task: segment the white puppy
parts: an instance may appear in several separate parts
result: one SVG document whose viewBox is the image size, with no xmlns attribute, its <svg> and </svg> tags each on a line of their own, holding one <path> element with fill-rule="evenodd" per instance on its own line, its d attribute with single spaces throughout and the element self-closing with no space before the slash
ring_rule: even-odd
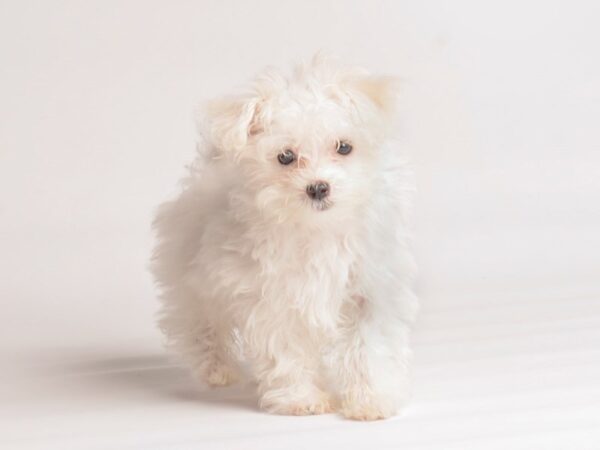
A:
<svg viewBox="0 0 600 450">
<path fill-rule="evenodd" d="M 284 414 L 318 414 L 338 409 L 348 418 L 367 420 L 385 418 L 395 413 L 408 392 L 409 328 L 418 306 L 410 284 L 416 269 L 408 245 L 406 215 L 413 185 L 398 147 L 389 142 L 390 119 L 395 99 L 395 80 L 342 66 L 320 55 L 288 76 L 269 70 L 255 80 L 247 93 L 217 100 L 207 106 L 203 143 L 178 198 L 162 205 L 155 221 L 158 238 L 152 269 L 163 290 L 160 326 L 177 352 L 184 356 L 199 379 L 211 386 L 228 385 L 247 372 L 258 385 L 261 407 L 270 412 Z M 239 370 L 242 359 L 247 370 Z"/>
</svg>

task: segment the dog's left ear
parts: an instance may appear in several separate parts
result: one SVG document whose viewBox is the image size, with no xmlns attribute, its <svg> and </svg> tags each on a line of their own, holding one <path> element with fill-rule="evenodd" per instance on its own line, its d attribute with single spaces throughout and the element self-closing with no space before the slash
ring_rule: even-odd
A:
<svg viewBox="0 0 600 450">
<path fill-rule="evenodd" d="M 346 86 L 355 102 L 358 102 L 356 93 L 362 99 L 366 99 L 381 114 L 388 119 L 393 115 L 396 107 L 399 90 L 399 81 L 396 77 L 384 76 L 361 75 L 363 76 L 353 76 L 346 80 Z"/>
<path fill-rule="evenodd" d="M 263 129 L 259 122 L 259 108 L 261 101 L 259 97 L 250 95 L 235 97 L 229 97 L 216 100 L 209 103 L 206 110 L 210 137 L 217 149 L 223 152 L 230 152 L 237 156 L 246 145 L 250 137 L 260 132 Z"/>
<path fill-rule="evenodd" d="M 381 111 L 386 114 L 392 114 L 395 110 L 399 89 L 399 80 L 396 78 L 388 76 L 368 76 L 357 81 L 357 86 L 373 103 Z"/>
</svg>

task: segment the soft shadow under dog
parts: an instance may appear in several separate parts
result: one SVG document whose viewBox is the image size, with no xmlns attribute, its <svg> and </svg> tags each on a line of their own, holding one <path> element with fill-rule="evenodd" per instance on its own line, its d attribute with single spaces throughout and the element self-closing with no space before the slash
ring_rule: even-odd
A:
<svg viewBox="0 0 600 450">
<path fill-rule="evenodd" d="M 167 355 L 153 354 L 111 357 L 105 354 L 94 356 L 87 355 L 83 358 L 65 358 L 62 363 L 55 365 L 51 370 L 54 375 L 63 379 L 73 388 L 81 388 L 89 392 L 101 393 L 103 398 L 129 400 L 136 399 L 155 400 L 167 398 L 177 402 L 210 404 L 235 409 L 245 409 L 258 410 L 256 394 L 249 385 L 236 385 L 229 387 L 213 389 L 203 387 L 194 381 L 187 370 L 174 362 Z"/>
</svg>

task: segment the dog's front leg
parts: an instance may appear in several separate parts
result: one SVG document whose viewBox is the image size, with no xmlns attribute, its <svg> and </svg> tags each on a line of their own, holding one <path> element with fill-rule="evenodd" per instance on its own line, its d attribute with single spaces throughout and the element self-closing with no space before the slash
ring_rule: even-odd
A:
<svg viewBox="0 0 600 450">
<path fill-rule="evenodd" d="M 270 320 L 259 327 L 246 328 L 244 340 L 251 369 L 258 384 L 261 408 L 271 413 L 289 415 L 304 415 L 328 413 L 332 411 L 330 395 L 322 389 L 320 375 L 321 363 L 316 349 L 309 336 L 289 320 Z"/>
<path fill-rule="evenodd" d="M 359 295 L 349 300 L 343 312 L 344 321 L 338 338 L 329 357 L 334 377 L 334 383 L 337 387 L 341 402 L 341 412 L 345 417 L 357 420 L 373 420 L 386 418 L 396 413 L 409 394 L 409 369 L 410 351 L 408 345 L 408 326 L 403 319 L 398 307 L 393 304 L 381 305 Z"/>
</svg>

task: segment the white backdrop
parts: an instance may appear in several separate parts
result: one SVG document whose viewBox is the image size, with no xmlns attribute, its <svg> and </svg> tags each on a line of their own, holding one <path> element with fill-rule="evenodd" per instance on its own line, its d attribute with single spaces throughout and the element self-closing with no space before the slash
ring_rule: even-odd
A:
<svg viewBox="0 0 600 450">
<path fill-rule="evenodd" d="M 417 392 L 408 416 L 378 427 L 382 447 L 406 441 L 424 448 L 465 448 L 477 441 L 503 448 L 507 442 L 546 449 L 580 436 L 579 448 L 593 448 L 592 422 L 600 402 L 600 305 L 600 5 L 593 1 L 444 2 L 352 1 L 15 1 L 0 1 L 0 396 L 0 445 L 47 448 L 130 448 L 183 448 L 195 441 L 216 448 L 257 448 L 253 436 L 264 432 L 263 448 L 279 447 L 282 430 L 302 430 L 302 438 L 360 447 L 364 429 L 327 417 L 305 419 L 267 418 L 252 409 L 253 400 L 236 391 L 194 395 L 183 372 L 164 357 L 154 325 L 155 291 L 146 269 L 152 241 L 150 223 L 154 206 L 177 191 L 177 181 L 194 152 L 194 111 L 199 102 L 237 87 L 266 65 L 287 66 L 322 49 L 375 71 L 403 77 L 402 140 L 411 147 L 419 181 L 416 247 L 421 270 L 418 287 L 423 299 L 423 315 L 416 334 Z M 540 383 L 548 388 L 536 396 L 505 403 L 505 416 L 481 418 L 481 411 L 493 411 L 516 385 L 525 393 Z M 519 379 L 510 369 L 539 362 Z M 494 400 L 469 409 L 469 401 L 486 395 Z M 463 412 L 450 425 L 440 418 L 456 409 Z M 556 394 L 576 403 L 557 403 Z M 543 407 L 545 416 L 526 416 Z M 336 426 L 337 441 L 325 431 Z M 74 425 L 85 431 L 73 435 Z"/>
</svg>

